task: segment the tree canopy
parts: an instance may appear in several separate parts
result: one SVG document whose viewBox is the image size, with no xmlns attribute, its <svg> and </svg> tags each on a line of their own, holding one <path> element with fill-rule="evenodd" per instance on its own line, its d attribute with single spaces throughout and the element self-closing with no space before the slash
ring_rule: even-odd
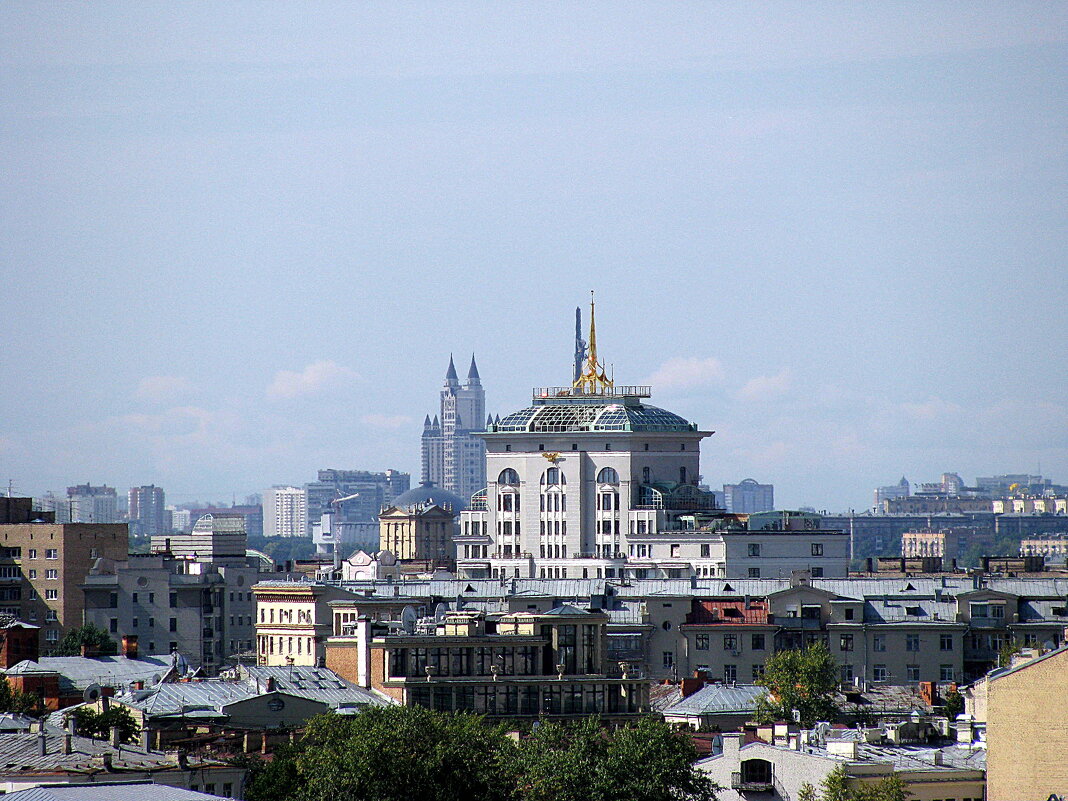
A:
<svg viewBox="0 0 1068 801">
<path fill-rule="evenodd" d="M 97 655 L 113 655 L 117 653 L 117 645 L 107 632 L 91 623 L 87 623 L 83 626 L 70 629 L 51 652 L 52 656 L 79 656 L 83 645 L 89 645 Z"/>
<path fill-rule="evenodd" d="M 714 801 L 714 786 L 705 774 L 693 766 L 696 754 L 690 740 L 673 733 L 662 721 L 651 718 L 614 730 L 605 729 L 595 718 L 574 724 L 540 723 L 529 737 L 516 741 L 501 727 L 472 714 L 436 712 L 418 707 L 389 707 L 368 710 L 352 717 L 329 714 L 312 719 L 301 742 L 276 752 L 270 763 L 248 760 L 251 773 L 246 795 L 249 801 L 321 801 L 348 798 L 382 801 L 440 801 L 462 798 L 498 801 L 674 801 L 681 798 Z"/>
<path fill-rule="evenodd" d="M 776 720 L 794 721 L 796 709 L 802 726 L 809 727 L 821 720 L 832 721 L 836 716 L 838 710 L 833 698 L 838 682 L 838 668 L 827 647 L 822 644 L 814 644 L 802 650 L 788 650 L 777 653 L 766 661 L 763 674 L 757 683 L 767 691 L 758 699 L 756 713 L 760 722 L 772 722 Z"/>
<path fill-rule="evenodd" d="M 14 689 L 6 677 L 0 677 L 0 712 L 7 712 L 39 716 L 44 712 L 43 700 L 38 695 L 24 692 Z"/>
<path fill-rule="evenodd" d="M 798 792 L 797 801 L 908 801 L 912 796 L 905 781 L 896 773 L 872 783 L 862 783 L 850 789 L 844 767 L 838 766 L 824 777 L 821 783 L 819 792 L 809 783 L 803 784 Z"/>
</svg>

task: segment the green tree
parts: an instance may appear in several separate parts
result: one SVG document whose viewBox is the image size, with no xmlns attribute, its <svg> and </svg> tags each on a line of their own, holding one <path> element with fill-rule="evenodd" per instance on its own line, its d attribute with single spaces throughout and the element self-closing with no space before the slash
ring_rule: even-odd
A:
<svg viewBox="0 0 1068 801">
<path fill-rule="evenodd" d="M 766 661 L 763 674 L 757 683 L 767 689 L 758 699 L 756 713 L 761 722 L 780 720 L 794 721 L 794 710 L 799 712 L 801 725 L 808 727 L 821 720 L 833 721 L 838 711 L 833 699 L 837 686 L 838 668 L 826 646 L 817 643 L 802 650 L 787 650 L 774 655 Z"/>
<path fill-rule="evenodd" d="M 1023 646 L 1021 642 L 1015 639 L 1005 641 L 1005 643 L 999 650 L 996 667 L 1005 667 L 1011 665 L 1012 657 L 1022 651 Z"/>
<path fill-rule="evenodd" d="M 951 721 L 963 712 L 965 707 L 965 701 L 963 695 L 955 689 L 947 694 L 945 698 L 944 709 L 945 713 Z"/>
<path fill-rule="evenodd" d="M 85 625 L 69 630 L 50 653 L 54 656 L 77 656 L 81 654 L 82 645 L 89 645 L 97 654 L 106 655 L 113 655 L 117 653 L 117 645 L 107 632 L 91 623 L 86 623 Z"/>
<path fill-rule="evenodd" d="M 296 797 L 301 784 L 300 776 L 297 768 L 297 757 L 303 752 L 303 746 L 298 743 L 294 745 L 284 744 L 276 747 L 270 760 L 265 760 L 257 754 L 241 754 L 229 759 L 230 764 L 244 768 L 248 771 L 245 789 L 245 801 L 283 801 Z"/>
<path fill-rule="evenodd" d="M 798 801 L 907 801 L 911 796 L 906 783 L 899 775 L 893 774 L 873 783 L 864 783 L 850 789 L 844 767 L 840 765 L 824 777 L 820 784 L 820 791 L 818 795 L 812 785 L 807 783 L 803 784 L 798 793 Z"/>
<path fill-rule="evenodd" d="M 518 794 L 525 801 L 607 801 L 617 799 L 640 801 L 670 801 L 681 798 L 709 801 L 715 798 L 716 787 L 709 777 L 694 765 L 697 755 L 691 740 L 674 732 L 662 721 L 648 716 L 635 724 L 608 731 L 594 717 L 572 724 L 542 723 L 531 737 L 521 742 L 518 749 Z"/>
<path fill-rule="evenodd" d="M 418 707 L 387 707 L 367 710 L 355 716 L 321 715 L 310 722 L 295 762 L 299 790 L 290 797 L 304 801 L 334 801 L 338 798 L 371 799 L 378 801 L 450 801 L 464 797 L 489 801 L 511 799 L 514 788 L 515 744 L 500 727 L 486 724 L 479 715 L 438 713 Z"/>
<path fill-rule="evenodd" d="M 0 712 L 9 712 L 29 715 L 40 716 L 44 711 L 42 700 L 39 696 L 14 689 L 6 677 L 0 677 Z"/>
<path fill-rule="evenodd" d="M 85 736 L 104 739 L 110 737 L 110 730 L 114 727 L 119 729 L 120 741 L 125 743 L 134 742 L 139 734 L 140 730 L 128 708 L 112 704 L 108 709 L 98 712 L 88 706 L 75 707 L 69 715 L 75 719 L 78 733 Z"/>
</svg>

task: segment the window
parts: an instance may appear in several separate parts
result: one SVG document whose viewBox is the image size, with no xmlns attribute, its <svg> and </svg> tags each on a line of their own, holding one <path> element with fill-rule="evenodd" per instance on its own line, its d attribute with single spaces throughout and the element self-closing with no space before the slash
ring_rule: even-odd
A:
<svg viewBox="0 0 1068 801">
<path fill-rule="evenodd" d="M 706 633 L 695 635 L 695 646 L 696 650 L 709 650 L 709 635 Z"/>
<path fill-rule="evenodd" d="M 58 600 L 58 589 L 46 589 L 45 594 L 45 600 Z"/>
<path fill-rule="evenodd" d="M 814 557 L 818 557 L 823 556 L 823 543 L 811 543 L 811 555 Z"/>
<path fill-rule="evenodd" d="M 58 579 L 58 569 L 46 569 L 46 579 L 54 580 Z"/>
<path fill-rule="evenodd" d="M 761 546 L 757 543 L 749 543 L 747 547 L 747 552 L 749 557 L 760 557 L 760 552 Z"/>
<path fill-rule="evenodd" d="M 910 682 L 918 682 L 920 679 L 920 669 L 918 665 L 906 665 L 906 680 Z"/>
<path fill-rule="evenodd" d="M 940 681 L 953 681 L 955 677 L 954 669 L 953 665 L 948 665 L 944 664 L 940 666 Z"/>
<path fill-rule="evenodd" d="M 840 638 L 840 651 L 852 651 L 854 646 L 853 638 L 853 634 L 843 634 Z"/>
<path fill-rule="evenodd" d="M 514 486 L 520 483 L 518 474 L 513 468 L 507 468 L 499 474 L 497 482 L 499 484 Z"/>
<path fill-rule="evenodd" d="M 651 469 L 648 467 L 642 467 L 642 479 L 643 483 L 650 483 L 651 479 Z"/>
<path fill-rule="evenodd" d="M 754 683 L 759 680 L 762 676 L 764 671 L 764 666 L 761 664 L 753 664 L 751 667 L 751 678 Z"/>
<path fill-rule="evenodd" d="M 617 471 L 610 467 L 605 467 L 599 471 L 597 478 L 597 482 L 603 484 L 619 484 L 619 477 Z"/>
<path fill-rule="evenodd" d="M 751 649 L 755 651 L 763 651 L 765 648 L 765 635 L 762 633 L 758 634 L 754 633 L 751 637 Z"/>
<path fill-rule="evenodd" d="M 662 663 L 664 668 L 668 669 L 672 668 L 674 664 L 673 653 L 672 651 L 664 651 L 662 654 Z"/>
<path fill-rule="evenodd" d="M 844 620 L 854 620 L 854 608 L 846 608 L 844 611 Z"/>
<path fill-rule="evenodd" d="M 1004 618 L 1005 610 L 1004 604 L 992 604 L 990 608 L 991 618 Z"/>
<path fill-rule="evenodd" d="M 844 664 L 840 666 L 840 678 L 843 683 L 850 683 L 853 681 L 854 677 L 853 665 L 849 664 Z"/>
<path fill-rule="evenodd" d="M 111 633 L 118 633 L 118 618 L 111 618 L 109 622 L 109 629 Z"/>
<path fill-rule="evenodd" d="M 920 649 L 920 639 L 918 634 L 906 634 L 906 651 L 911 652 L 918 652 Z"/>
<path fill-rule="evenodd" d="M 710 544 L 700 544 L 700 558 L 710 558 Z"/>
<path fill-rule="evenodd" d="M 37 578 L 37 570 L 35 569 L 29 569 L 28 574 L 28 578 L 32 580 Z"/>
<path fill-rule="evenodd" d="M 551 467 L 546 470 L 542 477 L 541 481 L 542 485 L 546 485 L 553 486 L 567 483 L 566 482 L 559 468 Z"/>
<path fill-rule="evenodd" d="M 46 559 L 58 559 L 58 549 L 46 549 Z"/>
<path fill-rule="evenodd" d="M 28 550 L 28 559 L 38 559 L 38 552 L 36 548 L 32 548 Z"/>
<path fill-rule="evenodd" d="M 756 578 L 760 578 L 760 568 L 748 568 L 748 577 L 756 579 Z"/>
<path fill-rule="evenodd" d="M 44 618 L 46 622 L 58 622 L 58 614 L 56 610 L 49 609 L 47 610 Z"/>
<path fill-rule="evenodd" d="M 738 648 L 738 640 L 736 634 L 730 633 L 732 634 L 724 634 L 723 645 L 724 650 L 729 651 L 736 651 Z"/>
<path fill-rule="evenodd" d="M 178 606 L 177 599 L 177 593 L 171 592 L 169 595 L 169 606 L 173 608 Z"/>
<path fill-rule="evenodd" d="M 169 631 L 173 632 L 177 632 L 177 618 L 169 618 Z"/>
<path fill-rule="evenodd" d="M 724 664 L 724 682 L 737 682 L 737 666 L 733 664 Z"/>
<path fill-rule="evenodd" d="M 953 651 L 953 638 L 951 634 L 940 634 L 940 651 Z"/>
<path fill-rule="evenodd" d="M 132 620 L 132 628 L 136 629 L 139 625 L 139 621 L 138 617 L 133 617 Z"/>
<path fill-rule="evenodd" d="M 889 675 L 886 665 L 878 664 L 873 666 L 873 681 L 880 682 L 888 681 Z"/>
<path fill-rule="evenodd" d="M 59 641 L 59 634 L 58 630 L 50 629 L 45 631 L 45 637 L 46 641 L 54 643 Z"/>
<path fill-rule="evenodd" d="M 878 652 L 886 652 L 886 639 L 884 634 L 877 634 L 873 636 L 873 651 Z"/>
<path fill-rule="evenodd" d="M 134 592 L 131 596 L 132 600 L 132 603 L 136 604 L 138 601 L 138 593 Z"/>
<path fill-rule="evenodd" d="M 670 558 L 675 559 L 680 558 L 680 544 L 670 544 Z"/>
<path fill-rule="evenodd" d="M 822 578 L 824 575 L 824 567 L 810 567 L 811 577 L 816 578 Z"/>
</svg>

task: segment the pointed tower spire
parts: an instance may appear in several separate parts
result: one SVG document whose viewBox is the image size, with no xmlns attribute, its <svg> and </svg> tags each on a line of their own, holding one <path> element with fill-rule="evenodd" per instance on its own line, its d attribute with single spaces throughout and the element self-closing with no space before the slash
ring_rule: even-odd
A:
<svg viewBox="0 0 1068 801">
<path fill-rule="evenodd" d="M 474 354 L 473 353 L 467 379 L 467 387 L 480 386 L 480 378 L 476 363 Z"/>
<path fill-rule="evenodd" d="M 595 324 L 594 294 L 591 289 L 590 330 L 585 368 L 573 386 L 577 390 L 584 393 L 601 394 L 613 387 L 614 383 L 608 376 L 602 364 L 598 361 Z"/>
<path fill-rule="evenodd" d="M 459 388 L 459 383 L 458 376 L 455 367 L 452 354 L 450 354 L 450 359 L 445 381 L 445 386 L 448 387 Z"/>
<path fill-rule="evenodd" d="M 432 427 L 431 426 L 431 421 L 428 413 L 425 417 L 424 424 L 424 429 Z"/>
</svg>

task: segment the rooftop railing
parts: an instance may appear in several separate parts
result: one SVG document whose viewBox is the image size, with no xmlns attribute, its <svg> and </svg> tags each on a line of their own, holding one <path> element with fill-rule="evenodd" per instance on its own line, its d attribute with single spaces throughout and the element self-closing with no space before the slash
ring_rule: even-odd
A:
<svg viewBox="0 0 1068 801">
<path fill-rule="evenodd" d="M 532 388 L 532 398 L 537 399 L 570 397 L 577 398 L 605 398 L 610 399 L 614 398 L 635 397 L 646 398 L 651 397 L 651 385 L 620 385 L 593 392 L 577 389 L 571 386 L 558 386 L 538 387 Z"/>
</svg>

